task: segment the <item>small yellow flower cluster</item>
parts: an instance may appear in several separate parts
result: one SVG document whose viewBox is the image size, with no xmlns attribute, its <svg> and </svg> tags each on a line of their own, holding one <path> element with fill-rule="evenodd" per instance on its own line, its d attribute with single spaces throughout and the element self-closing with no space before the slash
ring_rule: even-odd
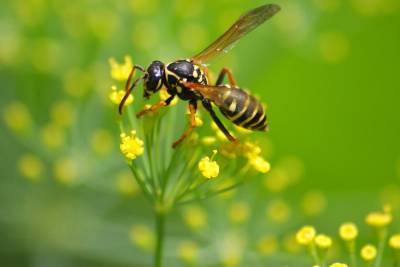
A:
<svg viewBox="0 0 400 267">
<path fill-rule="evenodd" d="M 110 73 L 112 78 L 118 81 L 126 81 L 133 67 L 133 65 L 132 60 L 130 56 L 125 56 L 123 64 L 119 64 L 115 59 L 116 58 L 111 58 L 109 59 L 109 63 L 111 67 L 111 73 Z"/>
<path fill-rule="evenodd" d="M 388 212 L 372 212 L 368 214 L 365 220 L 367 224 L 373 227 L 377 228 L 381 228 L 385 227 L 392 222 L 392 215 Z"/>
<path fill-rule="evenodd" d="M 310 245 L 314 240 L 316 235 L 316 231 L 314 227 L 310 226 L 304 226 L 297 232 L 296 237 L 296 239 L 299 244 L 304 245 Z"/>
<path fill-rule="evenodd" d="M 151 251 L 154 249 L 155 239 L 155 235 L 153 231 L 146 225 L 140 225 L 135 225 L 131 228 L 130 233 L 130 238 L 131 242 L 138 246 L 140 248 L 147 251 Z"/>
<path fill-rule="evenodd" d="M 341 225 L 339 229 L 339 236 L 345 241 L 350 242 L 355 240 L 358 235 L 358 229 L 356 225 L 353 223 L 349 222 Z"/>
<path fill-rule="evenodd" d="M 392 249 L 400 251 L 400 232 L 399 234 L 393 235 L 389 240 L 389 244 Z"/>
<path fill-rule="evenodd" d="M 117 87 L 113 85 L 111 88 L 111 93 L 110 91 L 109 97 L 110 101 L 114 104 L 119 105 L 123 98 L 125 94 L 125 91 L 123 90 L 117 90 Z M 133 103 L 134 98 L 133 95 L 129 95 L 125 102 L 125 104 L 126 106 L 132 103 Z"/>
<path fill-rule="evenodd" d="M 210 159 L 208 156 L 202 158 L 198 164 L 198 168 L 201 173 L 204 177 L 209 179 L 217 177 L 219 174 L 219 166 L 217 162 L 215 161 L 213 161 L 213 159 L 217 152 L 217 150 L 213 150 L 213 154 Z"/>
<path fill-rule="evenodd" d="M 136 159 L 136 157 L 143 154 L 144 150 L 143 145 L 143 141 L 136 136 L 136 131 L 132 130 L 130 136 L 125 133 L 121 133 L 120 138 L 121 138 L 120 149 L 121 151 L 128 160 L 132 160 Z"/>
<path fill-rule="evenodd" d="M 327 249 L 331 247 L 332 245 L 332 240 L 329 236 L 322 234 L 320 234 L 315 237 L 315 243 L 319 248 L 323 249 Z"/>
<path fill-rule="evenodd" d="M 190 265 L 191 265 L 197 262 L 199 251 L 197 244 L 191 241 L 184 241 L 180 243 L 178 247 L 178 254 L 181 260 Z"/>
<path fill-rule="evenodd" d="M 376 258 L 377 254 L 377 250 L 375 246 L 370 244 L 366 244 L 368 245 L 363 246 L 360 253 L 362 259 L 367 262 L 370 262 Z"/>
</svg>

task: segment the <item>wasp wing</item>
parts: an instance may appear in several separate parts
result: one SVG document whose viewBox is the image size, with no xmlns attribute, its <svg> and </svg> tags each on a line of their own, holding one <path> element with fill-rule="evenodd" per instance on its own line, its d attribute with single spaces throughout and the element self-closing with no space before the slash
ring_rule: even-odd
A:
<svg viewBox="0 0 400 267">
<path fill-rule="evenodd" d="M 196 91 L 201 94 L 201 95 L 207 99 L 212 101 L 213 102 L 218 106 L 224 105 L 223 104 L 224 96 L 226 96 L 233 89 L 229 86 L 225 85 L 213 86 L 209 85 L 205 85 L 198 83 L 193 83 L 187 82 L 183 85 L 191 90 Z"/>
<path fill-rule="evenodd" d="M 198 54 L 191 59 L 195 62 L 201 63 L 218 55 L 234 44 L 234 43 L 245 35 L 253 30 L 270 18 L 280 10 L 280 6 L 273 4 L 267 4 L 251 10 L 244 14 L 222 35 L 210 45 Z"/>
</svg>

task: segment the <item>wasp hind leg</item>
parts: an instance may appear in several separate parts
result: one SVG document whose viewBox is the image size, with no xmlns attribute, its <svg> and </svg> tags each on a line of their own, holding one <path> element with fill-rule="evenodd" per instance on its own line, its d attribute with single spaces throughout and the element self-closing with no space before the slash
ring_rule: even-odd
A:
<svg viewBox="0 0 400 267">
<path fill-rule="evenodd" d="M 174 99 L 175 95 L 171 95 L 170 97 L 165 100 L 160 101 L 157 103 L 147 108 L 145 108 L 140 111 L 136 114 L 136 117 L 139 118 L 150 112 L 154 112 L 158 110 L 160 108 L 164 106 L 168 106 L 171 102 Z"/>
<path fill-rule="evenodd" d="M 236 80 L 235 80 L 231 71 L 231 70 L 225 67 L 221 70 L 216 82 L 217 87 L 218 86 L 223 84 L 225 76 L 227 75 L 228 77 L 229 84 L 232 86 L 237 86 Z"/>
<path fill-rule="evenodd" d="M 234 142 L 236 141 L 236 138 L 232 136 L 228 130 L 225 127 L 217 116 L 213 109 L 211 104 L 208 100 L 204 99 L 203 98 L 202 103 L 205 108 L 210 114 L 213 120 L 221 131 L 222 131 L 229 141 Z"/>
<path fill-rule="evenodd" d="M 190 101 L 189 104 L 190 119 L 190 123 L 189 127 L 181 136 L 177 141 L 172 144 L 172 147 L 175 148 L 187 137 L 188 137 L 196 126 L 196 118 L 197 106 L 197 102 L 195 101 Z"/>
</svg>

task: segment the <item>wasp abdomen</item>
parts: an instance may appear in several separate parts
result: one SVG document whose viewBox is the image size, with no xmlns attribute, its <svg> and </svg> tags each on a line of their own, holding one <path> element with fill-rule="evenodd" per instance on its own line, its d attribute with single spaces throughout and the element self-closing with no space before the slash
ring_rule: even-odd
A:
<svg viewBox="0 0 400 267">
<path fill-rule="evenodd" d="M 265 131 L 268 129 L 267 117 L 263 105 L 254 97 L 243 90 L 239 88 L 232 88 L 223 94 L 221 103 L 220 103 L 219 107 L 222 113 L 230 120 L 235 124 L 244 128 L 252 130 Z"/>
</svg>

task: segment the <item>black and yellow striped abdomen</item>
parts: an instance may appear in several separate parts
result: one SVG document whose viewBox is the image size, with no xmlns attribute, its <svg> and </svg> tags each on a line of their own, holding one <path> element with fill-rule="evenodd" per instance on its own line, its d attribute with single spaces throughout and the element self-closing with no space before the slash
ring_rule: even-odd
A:
<svg viewBox="0 0 400 267">
<path fill-rule="evenodd" d="M 264 131 L 268 130 L 268 126 L 267 117 L 263 105 L 254 97 L 249 94 L 245 91 L 239 88 L 232 88 L 226 91 L 222 96 L 222 101 L 218 101 L 218 106 L 222 113 L 230 120 L 235 124 L 242 127 L 247 129 L 260 131 Z"/>
</svg>

